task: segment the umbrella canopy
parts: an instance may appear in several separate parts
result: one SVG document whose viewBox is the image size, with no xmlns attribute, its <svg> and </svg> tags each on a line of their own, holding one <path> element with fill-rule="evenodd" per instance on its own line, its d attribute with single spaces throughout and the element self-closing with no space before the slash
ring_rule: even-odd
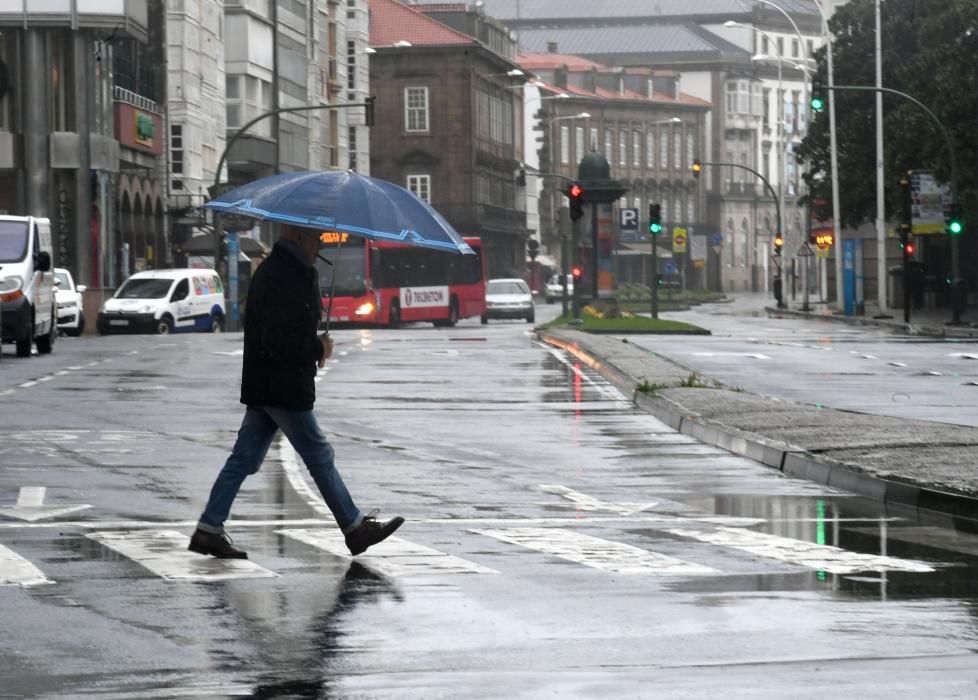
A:
<svg viewBox="0 0 978 700">
<path fill-rule="evenodd" d="M 221 213 L 230 213 L 317 229 L 344 232 L 374 240 L 397 242 L 451 252 L 469 254 L 475 253 L 448 222 L 428 204 L 407 190 L 387 181 L 360 175 L 353 171 L 332 171 L 287 173 L 266 177 L 234 189 L 204 205 Z"/>
</svg>

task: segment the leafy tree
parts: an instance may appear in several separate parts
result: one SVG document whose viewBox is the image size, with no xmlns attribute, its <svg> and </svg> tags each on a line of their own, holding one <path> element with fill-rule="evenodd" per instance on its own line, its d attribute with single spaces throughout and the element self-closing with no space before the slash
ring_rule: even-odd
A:
<svg viewBox="0 0 978 700">
<path fill-rule="evenodd" d="M 882 7 L 883 86 L 907 93 L 929 107 L 949 132 L 958 167 L 958 198 L 966 214 L 978 212 L 978 120 L 978 3 L 973 0 L 887 0 Z M 839 168 L 840 224 L 848 228 L 875 219 L 876 203 L 875 92 L 834 91 L 827 99 L 835 101 Z M 951 162 L 942 132 L 921 108 L 900 96 L 884 95 L 884 148 L 887 213 L 900 211 L 898 178 L 909 170 L 932 169 L 939 181 L 950 182 Z M 830 23 L 833 39 L 834 84 L 875 86 L 875 35 L 874 0 L 852 0 L 838 10 Z M 810 132 L 799 149 L 799 157 L 809 160 L 810 170 L 805 176 L 817 215 L 831 217 L 830 156 L 827 108 L 816 116 Z M 824 47 L 817 56 L 819 74 L 827 87 L 826 57 Z"/>
</svg>

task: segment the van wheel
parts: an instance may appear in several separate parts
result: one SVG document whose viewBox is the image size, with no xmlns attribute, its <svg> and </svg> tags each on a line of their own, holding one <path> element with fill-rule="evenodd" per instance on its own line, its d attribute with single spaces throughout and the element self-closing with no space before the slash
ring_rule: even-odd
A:
<svg viewBox="0 0 978 700">
<path fill-rule="evenodd" d="M 211 333 L 222 333 L 224 326 L 224 319 L 222 315 L 218 314 L 212 314 L 210 327 L 209 329 Z"/>
<path fill-rule="evenodd" d="M 159 320 L 157 324 L 157 333 L 161 335 L 167 335 L 172 331 L 173 327 L 173 321 L 167 316 L 165 316 Z"/>
<path fill-rule="evenodd" d="M 39 336 L 36 340 L 37 349 L 40 354 L 49 354 L 52 352 L 56 335 L 56 329 L 52 328 L 49 333 L 43 336 Z"/>
<path fill-rule="evenodd" d="M 487 325 L 488 323 L 488 316 L 485 314 L 483 314 L 480 319 L 482 325 Z"/>
<path fill-rule="evenodd" d="M 22 331 L 22 335 L 16 339 L 16 357 L 29 357 L 31 353 L 31 348 L 33 340 L 33 323 L 31 319 L 28 319 Z"/>
</svg>

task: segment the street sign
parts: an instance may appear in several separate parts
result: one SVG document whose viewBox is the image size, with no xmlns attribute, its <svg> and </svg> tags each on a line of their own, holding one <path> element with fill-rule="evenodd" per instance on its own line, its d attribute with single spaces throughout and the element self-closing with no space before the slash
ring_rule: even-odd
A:
<svg viewBox="0 0 978 700">
<path fill-rule="evenodd" d="M 619 228 L 621 233 L 637 233 L 639 226 L 639 212 L 638 208 L 623 208 L 619 208 Z"/>
<path fill-rule="evenodd" d="M 663 268 L 664 272 L 668 274 L 677 274 L 677 268 L 675 264 L 672 260 L 664 262 Z"/>
<path fill-rule="evenodd" d="M 802 244 L 799 249 L 797 255 L 800 257 L 809 257 L 813 256 L 813 252 L 811 248 L 808 244 Z"/>
<path fill-rule="evenodd" d="M 694 262 L 706 260 L 707 254 L 706 236 L 698 235 L 690 237 L 690 257 Z"/>
<path fill-rule="evenodd" d="M 723 238 L 722 234 L 718 233 L 710 234 L 710 245 L 716 248 L 722 247 L 723 243 Z"/>
<path fill-rule="evenodd" d="M 687 253 L 687 229 L 678 227 L 673 229 L 673 253 Z"/>
<path fill-rule="evenodd" d="M 943 233 L 945 229 L 945 210 L 952 201 L 947 186 L 939 186 L 931 173 L 924 171 L 912 172 L 910 177 L 911 189 L 912 233 L 916 235 L 923 234 Z"/>
</svg>

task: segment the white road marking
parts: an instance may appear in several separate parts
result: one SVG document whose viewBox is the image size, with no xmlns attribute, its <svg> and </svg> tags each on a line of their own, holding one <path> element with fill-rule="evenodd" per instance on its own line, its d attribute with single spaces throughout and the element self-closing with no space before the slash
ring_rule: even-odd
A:
<svg viewBox="0 0 978 700">
<path fill-rule="evenodd" d="M 279 437 L 278 444 L 279 454 L 283 469 L 290 484 L 297 494 L 317 513 L 328 517 L 332 520 L 332 513 L 326 505 L 321 495 L 313 489 L 303 477 L 295 450 L 284 435 Z"/>
<path fill-rule="evenodd" d="M 211 353 L 217 355 L 234 356 L 243 356 L 243 348 L 238 350 L 230 351 L 215 351 Z"/>
<path fill-rule="evenodd" d="M 956 357 L 961 359 L 974 360 L 978 360 L 978 355 L 971 353 L 949 353 L 948 356 L 951 357 Z"/>
<path fill-rule="evenodd" d="M 558 495 L 576 504 L 581 510 L 594 511 L 608 511 L 626 515 L 643 511 L 655 506 L 658 502 L 636 503 L 627 502 L 619 503 L 606 502 L 561 485 L 539 485 L 540 489 L 547 493 Z"/>
<path fill-rule="evenodd" d="M 472 532 L 538 551 L 563 559 L 606 571 L 627 574 L 677 574 L 686 575 L 719 573 L 714 569 L 629 545 L 582 534 L 568 530 L 549 528 L 508 528 L 504 529 L 473 529 Z"/>
<path fill-rule="evenodd" d="M 18 585 L 24 587 L 55 583 L 47 577 L 29 561 L 4 546 L 0 545 L 0 585 Z"/>
<path fill-rule="evenodd" d="M 600 384 L 596 382 L 592 378 L 585 374 L 568 359 L 567 355 L 575 352 L 574 348 L 556 348 L 548 344 L 538 343 L 539 345 L 591 386 L 610 399 L 617 402 L 631 405 L 630 401 L 616 388 L 609 384 Z M 573 356 L 593 368 L 597 361 L 582 353 Z"/>
<path fill-rule="evenodd" d="M 907 367 L 907 364 L 905 363 L 893 361 L 892 362 L 888 362 L 888 365 L 898 367 Z"/>
<path fill-rule="evenodd" d="M 704 523 L 740 527 L 750 527 L 766 523 L 766 519 L 729 516 L 702 516 L 692 517 L 623 515 L 619 516 L 575 516 L 568 517 L 494 518 L 490 517 L 458 518 L 453 517 L 412 519 L 412 522 L 432 524 L 515 525 L 578 525 L 612 523 L 667 523 L 671 524 Z M 190 528 L 197 524 L 197 520 L 163 522 L 154 521 L 125 520 L 121 521 L 64 521 L 44 523 L 0 523 L 0 529 L 78 528 L 83 530 L 100 529 L 131 529 Z M 253 527 L 309 526 L 314 527 L 335 527 L 335 521 L 330 514 L 329 519 L 311 518 L 287 520 L 230 520 L 226 523 L 227 529 L 232 530 Z M 803 519 L 779 519 L 778 523 L 795 522 L 816 522 L 815 518 Z M 867 522 L 863 517 L 853 522 Z M 833 522 L 846 522 L 845 518 Z M 871 519 L 875 524 L 879 519 Z"/>
<path fill-rule="evenodd" d="M 357 560 L 368 564 L 371 568 L 392 576 L 427 575 L 466 573 L 499 573 L 494 570 L 437 550 L 392 536 L 369 549 L 369 554 L 359 555 Z M 351 558 L 342 533 L 334 527 L 333 529 L 291 529 L 277 530 L 278 533 L 343 558 Z"/>
<path fill-rule="evenodd" d="M 866 571 L 886 571 L 933 572 L 934 568 L 924 562 L 891 557 L 853 552 L 836 547 L 746 530 L 721 527 L 714 531 L 677 529 L 667 530 L 672 534 L 711 544 L 728 547 L 760 556 L 837 574 L 848 574 Z"/>
<path fill-rule="evenodd" d="M 46 487 L 21 487 L 18 494 L 18 498 L 14 507 L 0 507 L 0 517 L 5 517 L 32 522 L 43 519 L 52 518 L 90 508 L 90 504 L 80 504 L 59 506 L 55 505 L 44 506 Z"/>
<path fill-rule="evenodd" d="M 747 357 L 749 358 L 766 360 L 771 358 L 765 354 L 757 353 L 731 352 L 695 352 L 690 355 L 705 357 Z"/>
<path fill-rule="evenodd" d="M 277 574 L 246 559 L 219 559 L 194 553 L 187 550 L 189 537 L 177 531 L 163 530 L 133 532 L 129 531 L 108 532 L 104 531 L 88 533 L 87 537 L 132 560 L 163 579 L 170 581 L 215 581 L 233 579 L 262 578 L 278 577 Z"/>
</svg>

